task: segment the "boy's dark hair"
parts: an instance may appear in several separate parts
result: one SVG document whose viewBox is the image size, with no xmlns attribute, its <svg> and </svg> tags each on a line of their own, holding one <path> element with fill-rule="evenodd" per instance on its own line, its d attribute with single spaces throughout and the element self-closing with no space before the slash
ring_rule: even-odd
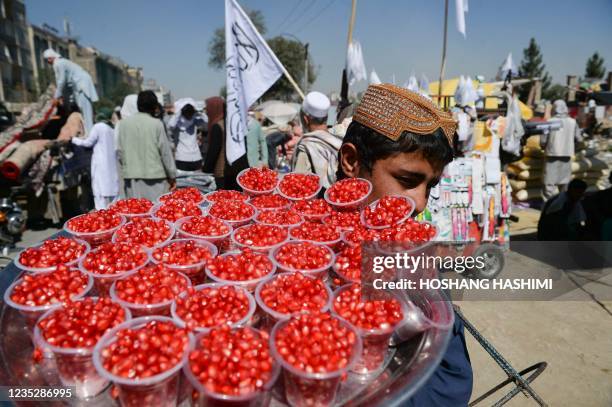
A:
<svg viewBox="0 0 612 407">
<path fill-rule="evenodd" d="M 154 115 L 159 103 L 158 102 L 157 97 L 153 91 L 149 90 L 144 90 L 146 91 L 142 91 L 138 94 L 137 101 L 137 107 L 139 112 L 147 113 L 151 115 Z"/>
<path fill-rule="evenodd" d="M 387 158 L 397 153 L 405 153 L 420 152 L 423 156 L 434 168 L 441 169 L 453 160 L 453 151 L 443 131 L 439 128 L 433 134 L 420 135 L 404 131 L 396 142 L 383 135 L 353 120 L 349 126 L 343 140 L 343 144 L 352 143 L 358 151 L 359 162 L 368 172 L 372 171 L 375 161 Z M 347 178 L 339 164 L 337 172 L 337 179 Z"/>
</svg>

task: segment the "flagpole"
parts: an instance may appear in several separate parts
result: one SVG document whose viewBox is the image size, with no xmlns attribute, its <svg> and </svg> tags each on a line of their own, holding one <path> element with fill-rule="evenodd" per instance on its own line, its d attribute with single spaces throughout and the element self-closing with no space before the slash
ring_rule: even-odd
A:
<svg viewBox="0 0 612 407">
<path fill-rule="evenodd" d="M 441 105 L 442 99 L 441 100 L 444 73 L 446 61 L 447 39 L 447 32 L 448 10 L 448 0 L 445 0 L 444 26 L 443 43 L 442 59 L 440 73 L 439 81 L 438 98 L 438 104 Z"/>
<path fill-rule="evenodd" d="M 341 112 L 345 107 L 349 105 L 348 95 L 349 89 L 347 74 L 346 63 L 345 59 L 345 67 L 342 72 L 340 99 L 338 107 L 338 111 L 337 118 L 340 117 Z M 352 37 L 356 14 L 356 0 L 352 0 L 351 13 L 349 24 L 347 43 L 347 55 L 348 53 L 348 48 L 352 41 Z"/>
<path fill-rule="evenodd" d="M 303 101 L 305 98 L 305 96 L 303 92 L 297 83 L 283 65 L 281 64 L 282 69 L 283 73 L 287 79 L 291 84 L 302 99 Z"/>
</svg>

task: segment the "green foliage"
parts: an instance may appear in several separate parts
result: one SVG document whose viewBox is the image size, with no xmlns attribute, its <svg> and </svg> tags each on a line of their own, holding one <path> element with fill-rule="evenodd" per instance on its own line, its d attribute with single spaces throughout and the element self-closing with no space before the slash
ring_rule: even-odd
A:
<svg viewBox="0 0 612 407">
<path fill-rule="evenodd" d="M 138 91 L 126 82 L 121 82 L 116 85 L 109 93 L 107 97 L 101 97 L 94 105 L 96 109 L 103 108 L 101 107 L 112 109 L 116 106 L 122 106 L 124 99 L 127 95 L 137 93 Z"/>
<path fill-rule="evenodd" d="M 606 70 L 604 64 L 605 63 L 604 58 L 599 55 L 597 51 L 587 60 L 585 72 L 585 77 L 588 78 L 601 79 L 605 76 Z"/>
<path fill-rule="evenodd" d="M 523 58 L 519 70 L 523 78 L 533 78 L 538 77 L 542 82 L 542 95 L 546 94 L 551 84 L 551 79 L 548 73 L 545 69 L 545 65 L 543 62 L 543 57 L 539 46 L 536 42 L 535 38 L 531 38 L 530 41 L 529 46 L 523 50 Z M 526 102 L 529 94 L 530 86 L 522 86 L 519 91 L 519 98 L 524 102 Z"/>
<path fill-rule="evenodd" d="M 553 85 L 549 87 L 546 91 L 542 93 L 542 97 L 548 100 L 553 101 L 559 99 L 565 99 L 567 91 L 566 87 L 564 85 L 558 84 L 553 84 Z"/>
</svg>

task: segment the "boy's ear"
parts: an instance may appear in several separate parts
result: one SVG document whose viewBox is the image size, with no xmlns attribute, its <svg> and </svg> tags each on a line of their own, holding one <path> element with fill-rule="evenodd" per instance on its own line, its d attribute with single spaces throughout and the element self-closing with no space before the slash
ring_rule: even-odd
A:
<svg viewBox="0 0 612 407">
<path fill-rule="evenodd" d="M 358 177 L 360 171 L 359 158 L 359 154 L 354 144 L 350 143 L 343 143 L 340 149 L 341 154 L 340 165 L 344 174 L 348 177 Z"/>
</svg>

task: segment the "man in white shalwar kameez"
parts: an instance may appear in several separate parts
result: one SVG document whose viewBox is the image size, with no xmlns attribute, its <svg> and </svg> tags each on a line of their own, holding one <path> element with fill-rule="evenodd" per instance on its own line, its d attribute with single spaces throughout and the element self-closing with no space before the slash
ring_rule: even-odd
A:
<svg viewBox="0 0 612 407">
<path fill-rule="evenodd" d="M 111 202 L 119 196 L 119 176 L 118 174 L 114 131 L 110 124 L 110 112 L 106 109 L 101 109 L 96 118 L 97 122 L 84 139 L 76 137 L 72 138 L 72 143 L 78 146 L 93 148 L 93 152 L 91 160 L 91 170 L 92 188 L 95 206 L 96 210 L 106 209 Z"/>
<path fill-rule="evenodd" d="M 51 48 L 44 51 L 43 56 L 53 67 L 56 81 L 56 88 L 54 98 L 57 99 L 64 96 L 64 103 L 68 103 L 68 99 L 72 96 L 82 115 L 85 123 L 86 131 L 90 131 L 93 125 L 93 103 L 98 101 L 98 95 L 91 77 L 81 66 L 63 57 Z"/>
</svg>

